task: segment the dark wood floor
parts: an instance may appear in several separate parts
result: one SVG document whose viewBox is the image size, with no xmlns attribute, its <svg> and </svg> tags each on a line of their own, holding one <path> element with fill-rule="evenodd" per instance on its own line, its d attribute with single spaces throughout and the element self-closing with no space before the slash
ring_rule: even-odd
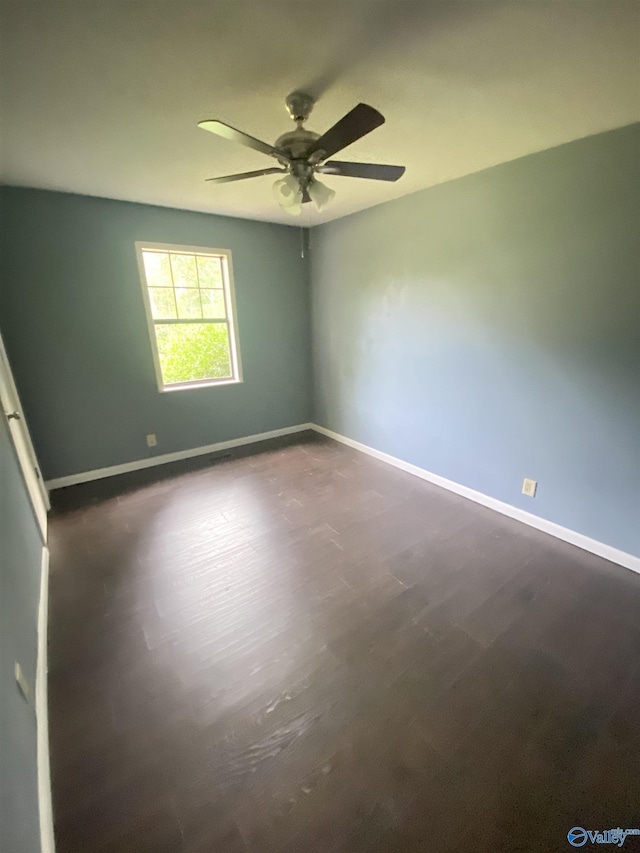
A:
<svg viewBox="0 0 640 853">
<path fill-rule="evenodd" d="M 570 850 L 566 832 L 575 825 L 596 829 L 640 827 L 640 577 L 330 441 L 309 438 L 253 455 L 221 461 L 162 480 L 158 471 L 60 491 L 51 526 L 50 631 L 50 716 L 54 810 L 58 853 L 377 853 Z M 638 849 L 638 839 L 628 837 L 623 850 Z"/>
</svg>

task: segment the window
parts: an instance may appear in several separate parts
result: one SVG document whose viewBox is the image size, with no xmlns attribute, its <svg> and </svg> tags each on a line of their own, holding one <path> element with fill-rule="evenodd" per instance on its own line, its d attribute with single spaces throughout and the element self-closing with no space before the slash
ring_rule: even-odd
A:
<svg viewBox="0 0 640 853">
<path fill-rule="evenodd" d="M 141 279 L 159 390 L 165 391 L 242 382 L 235 316 L 235 305 L 230 252 L 226 250 L 141 243 L 136 243 Z"/>
</svg>

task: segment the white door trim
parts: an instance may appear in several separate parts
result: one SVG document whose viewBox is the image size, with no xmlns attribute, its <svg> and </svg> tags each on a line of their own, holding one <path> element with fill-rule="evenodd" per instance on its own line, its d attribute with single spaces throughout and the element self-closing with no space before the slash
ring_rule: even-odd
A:
<svg viewBox="0 0 640 853">
<path fill-rule="evenodd" d="M 48 714 L 48 587 L 49 573 L 49 550 L 44 546 L 42 554 L 40 598 L 38 616 L 38 650 L 35 695 L 36 703 L 37 737 L 37 758 L 38 792 L 41 845 L 41 853 L 55 853 L 50 765 Z"/>
<path fill-rule="evenodd" d="M 28 428 L 3 341 L 0 334 L 0 405 L 3 418 L 8 429 L 9 434 L 39 528 L 43 544 L 47 542 L 47 512 L 50 507 L 48 495 Z"/>
</svg>

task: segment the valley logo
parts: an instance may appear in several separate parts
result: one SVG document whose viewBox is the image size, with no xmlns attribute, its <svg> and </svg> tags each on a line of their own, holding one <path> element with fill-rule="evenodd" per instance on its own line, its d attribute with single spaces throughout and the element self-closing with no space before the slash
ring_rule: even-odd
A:
<svg viewBox="0 0 640 853">
<path fill-rule="evenodd" d="M 640 829 L 627 829 L 615 828 L 601 831 L 595 830 L 587 830 L 581 827 L 573 827 L 567 834 L 567 838 L 570 844 L 574 847 L 582 847 L 589 841 L 593 844 L 614 844 L 621 848 L 629 835 L 640 835 Z"/>
</svg>

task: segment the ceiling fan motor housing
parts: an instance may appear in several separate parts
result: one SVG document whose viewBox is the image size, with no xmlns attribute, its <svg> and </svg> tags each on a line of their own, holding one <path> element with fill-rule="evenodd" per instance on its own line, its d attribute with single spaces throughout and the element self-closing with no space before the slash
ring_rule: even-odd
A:
<svg viewBox="0 0 640 853">
<path fill-rule="evenodd" d="M 305 129 L 301 126 L 307 119 L 313 107 L 314 101 L 313 97 L 303 92 L 293 92 L 285 99 L 288 112 L 297 125 L 296 129 L 285 133 L 278 138 L 275 143 L 275 148 L 283 152 L 289 160 L 298 161 L 293 163 L 281 160 L 282 164 L 290 167 L 290 173 L 300 178 L 310 178 L 312 171 L 307 162 L 307 154 L 312 144 L 319 138 L 319 134 Z"/>
<path fill-rule="evenodd" d="M 294 130 L 281 135 L 275 142 L 275 148 L 285 153 L 289 159 L 297 160 L 306 158 L 307 152 L 313 142 L 319 138 L 319 134 L 305 129 L 300 126 Z"/>
</svg>

